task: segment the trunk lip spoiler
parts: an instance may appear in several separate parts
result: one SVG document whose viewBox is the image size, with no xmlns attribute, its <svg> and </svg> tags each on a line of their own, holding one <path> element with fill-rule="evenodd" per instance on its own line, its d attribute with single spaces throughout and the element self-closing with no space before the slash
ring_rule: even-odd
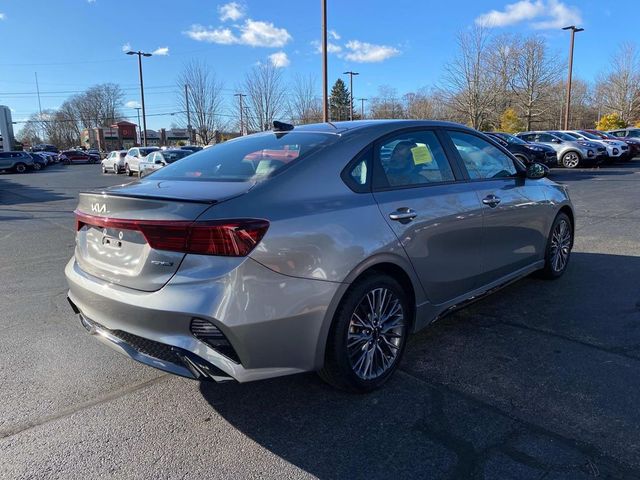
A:
<svg viewBox="0 0 640 480">
<path fill-rule="evenodd" d="M 169 201 L 174 201 L 186 203 L 192 203 L 208 205 L 213 205 L 219 203 L 219 200 L 208 199 L 192 199 L 175 197 L 165 196 L 160 196 L 124 193 L 104 191 L 80 191 L 79 195 L 95 195 L 126 198 L 132 198 L 148 200 Z"/>
</svg>

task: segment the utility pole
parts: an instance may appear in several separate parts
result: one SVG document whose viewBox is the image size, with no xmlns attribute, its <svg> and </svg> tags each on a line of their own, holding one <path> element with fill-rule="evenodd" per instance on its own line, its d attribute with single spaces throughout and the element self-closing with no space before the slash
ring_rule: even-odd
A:
<svg viewBox="0 0 640 480">
<path fill-rule="evenodd" d="M 573 63 L 574 41 L 575 33 L 583 31 L 585 30 L 572 25 L 562 29 L 565 30 L 571 30 L 570 47 L 569 57 L 568 74 L 565 115 L 564 118 L 564 130 L 569 130 L 570 112 L 571 93 L 572 81 L 572 69 Z"/>
<path fill-rule="evenodd" d="M 359 99 L 361 102 L 361 119 L 364 119 L 364 102 L 368 100 L 367 98 L 361 98 Z"/>
<path fill-rule="evenodd" d="M 342 74 L 349 75 L 350 79 L 350 117 L 349 115 L 350 121 L 353 121 L 353 76 L 355 75 L 356 77 L 360 73 L 351 71 L 347 71 Z"/>
<path fill-rule="evenodd" d="M 243 110 L 243 97 L 245 97 L 248 95 L 240 93 L 237 93 L 233 95 L 239 98 L 240 116 L 240 135 L 242 136 L 244 135 L 244 131 Z"/>
<path fill-rule="evenodd" d="M 37 92 L 38 101 L 39 113 L 40 127 L 41 129 L 42 141 L 44 141 L 44 127 L 42 123 L 42 112 L 40 95 L 38 79 L 37 72 L 34 72 L 35 76 L 35 80 Z"/>
<path fill-rule="evenodd" d="M 125 53 L 128 55 L 138 55 L 139 71 L 140 86 L 141 94 L 141 105 L 142 111 L 143 131 L 142 129 L 143 137 L 143 145 L 147 147 L 146 120 L 145 106 L 144 95 L 143 74 L 142 69 L 142 57 L 149 57 L 153 55 L 151 53 L 147 53 L 140 51 L 129 51 Z"/>
<path fill-rule="evenodd" d="M 140 117 L 140 107 L 135 107 L 136 111 L 137 109 L 137 113 L 138 123 L 137 121 L 138 127 L 138 131 L 140 131 L 140 138 L 136 139 L 138 140 L 138 143 L 140 143 L 142 137 L 141 134 Z"/>
<path fill-rule="evenodd" d="M 328 99 L 328 83 L 327 60 L 327 5 L 326 0 L 321 0 L 322 8 L 322 66 L 323 88 L 323 122 L 329 122 Z"/>
<path fill-rule="evenodd" d="M 186 105 L 187 123 L 187 127 L 189 142 L 189 144 L 192 144 L 192 129 L 190 119 L 189 97 L 188 92 L 188 86 L 189 85 L 185 84 L 185 97 Z"/>
</svg>

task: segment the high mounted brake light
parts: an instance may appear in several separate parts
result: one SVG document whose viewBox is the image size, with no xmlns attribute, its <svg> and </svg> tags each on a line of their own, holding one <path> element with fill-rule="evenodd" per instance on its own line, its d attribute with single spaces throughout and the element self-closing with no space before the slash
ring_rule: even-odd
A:
<svg viewBox="0 0 640 480">
<path fill-rule="evenodd" d="M 76 211 L 76 230 L 80 231 L 85 225 L 102 228 L 139 231 L 153 249 L 208 255 L 240 257 L 248 255 L 262 239 L 269 226 L 269 221 L 258 219 L 241 219 L 206 221 L 201 222 L 193 221 L 173 221 L 129 220 L 95 216 Z"/>
</svg>

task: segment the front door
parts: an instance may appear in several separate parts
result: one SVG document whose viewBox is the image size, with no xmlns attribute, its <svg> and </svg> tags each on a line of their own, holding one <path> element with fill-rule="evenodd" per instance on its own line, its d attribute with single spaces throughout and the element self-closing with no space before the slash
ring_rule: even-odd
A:
<svg viewBox="0 0 640 480">
<path fill-rule="evenodd" d="M 436 131 L 427 129 L 412 129 L 393 134 L 375 143 L 373 181 L 374 196 L 385 219 L 394 232 L 409 258 L 430 301 L 435 304 L 441 304 L 468 293 L 477 287 L 482 272 L 481 255 L 482 208 L 476 193 L 468 181 L 464 183 L 458 166 L 449 162 Z"/>
<path fill-rule="evenodd" d="M 483 274 L 481 282 L 484 285 L 497 281 L 518 270 L 528 266 L 543 258 L 547 237 L 547 208 L 546 199 L 538 180 L 525 179 L 519 172 L 511 157 L 498 148 L 479 136 L 463 131 L 450 130 L 448 134 L 469 177 L 469 182 L 474 188 L 481 200 L 483 213 L 482 252 Z"/>
</svg>

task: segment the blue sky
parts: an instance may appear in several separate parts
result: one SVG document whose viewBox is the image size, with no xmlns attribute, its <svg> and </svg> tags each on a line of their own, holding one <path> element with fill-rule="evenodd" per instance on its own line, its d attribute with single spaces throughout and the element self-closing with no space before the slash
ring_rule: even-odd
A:
<svg viewBox="0 0 640 480">
<path fill-rule="evenodd" d="M 175 79 L 183 64 L 193 58 L 207 61 L 224 83 L 229 106 L 245 73 L 258 62 L 274 62 L 282 68 L 287 79 L 299 74 L 317 74 L 318 95 L 321 91 L 320 75 L 321 59 L 316 50 L 320 35 L 320 0 L 237 1 L 233 3 L 209 0 L 151 1 L 144 0 L 0 0 L 0 37 L 4 43 L 0 51 L 0 104 L 10 105 L 15 121 L 22 121 L 38 109 L 34 73 L 38 74 L 43 109 L 57 107 L 70 95 L 96 83 L 113 82 L 120 84 L 126 93 L 126 101 L 139 101 L 136 58 L 123 54 L 123 47 L 158 52 L 144 62 L 148 128 L 168 127 L 176 119 L 167 113 L 177 110 Z M 629 17 L 638 7 L 637 0 L 610 2 L 595 0 L 466 0 L 437 1 L 397 0 L 392 1 L 328 0 L 331 53 L 329 60 L 329 81 L 331 85 L 346 69 L 360 72 L 354 83 L 355 97 L 374 97 L 379 86 L 385 84 L 395 87 L 400 93 L 434 85 L 441 79 L 444 64 L 455 54 L 455 34 L 479 22 L 489 23 L 496 32 L 535 33 L 546 37 L 552 49 L 564 60 L 568 50 L 568 34 L 558 27 L 574 22 L 587 30 L 577 35 L 574 65 L 575 76 L 590 80 L 607 68 L 612 54 L 622 42 L 634 40 L 636 30 Z M 124 114 L 134 119 L 135 109 L 124 108 Z"/>
</svg>

